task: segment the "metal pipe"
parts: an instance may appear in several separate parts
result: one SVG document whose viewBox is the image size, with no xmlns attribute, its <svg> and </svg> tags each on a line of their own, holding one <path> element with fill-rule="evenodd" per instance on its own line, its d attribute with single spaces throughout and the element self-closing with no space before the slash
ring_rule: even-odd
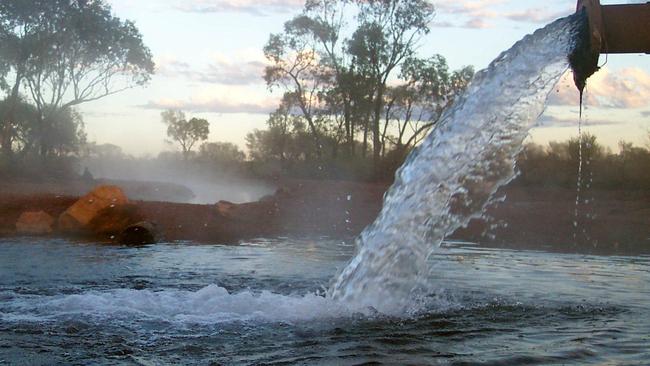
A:
<svg viewBox="0 0 650 366">
<path fill-rule="evenodd" d="M 650 53 L 650 2 L 643 4 L 615 5 L 602 6 L 603 36 L 603 41 L 601 53 L 613 54 L 626 53 Z"/>
<path fill-rule="evenodd" d="M 578 0 L 577 12 L 585 9 L 588 15 L 592 50 L 594 54 L 650 53 L 650 2 L 643 4 L 601 5 L 599 0 Z"/>
<path fill-rule="evenodd" d="M 599 0 L 577 0 L 577 13 L 585 12 L 589 24 L 581 32 L 580 39 L 576 48 L 569 58 L 574 74 L 574 81 L 581 93 L 584 89 L 587 78 L 599 69 L 598 62 L 600 54 L 643 53 L 650 53 L 650 2 L 643 4 L 601 5 Z"/>
</svg>

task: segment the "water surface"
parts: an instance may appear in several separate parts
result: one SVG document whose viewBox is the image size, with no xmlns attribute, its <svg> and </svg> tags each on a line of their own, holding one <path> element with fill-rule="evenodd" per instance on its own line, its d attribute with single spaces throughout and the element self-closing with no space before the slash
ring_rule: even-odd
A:
<svg viewBox="0 0 650 366">
<path fill-rule="evenodd" d="M 327 240 L 255 240 L 236 247 L 194 245 L 183 243 L 127 248 L 52 240 L 14 239 L 0 241 L 0 364 L 108 364 L 125 365 L 194 364 L 407 364 L 457 365 L 470 364 L 608 364 L 645 365 L 650 357 L 650 257 L 605 257 L 491 249 L 457 243 L 446 243 L 429 258 L 428 291 L 423 295 L 417 312 L 399 317 L 389 317 L 375 313 L 372 309 L 352 309 L 322 296 L 332 277 L 347 263 L 355 250 L 348 244 Z"/>
</svg>

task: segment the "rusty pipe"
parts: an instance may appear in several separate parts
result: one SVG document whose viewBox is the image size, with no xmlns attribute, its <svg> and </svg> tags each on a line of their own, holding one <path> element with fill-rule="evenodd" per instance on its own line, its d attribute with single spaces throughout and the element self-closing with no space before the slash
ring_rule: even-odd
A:
<svg viewBox="0 0 650 366">
<path fill-rule="evenodd" d="M 589 21 L 589 26 L 593 51 L 599 54 L 650 53 L 650 2 L 643 4 L 601 5 L 599 0 L 578 0 L 577 11 L 586 10 Z"/>
<path fill-rule="evenodd" d="M 588 22 L 588 34 L 584 34 L 586 45 L 574 52 L 570 57 L 571 64 L 574 71 L 574 78 L 576 85 L 581 92 L 584 88 L 586 79 L 598 70 L 598 59 L 600 54 L 650 53 L 650 2 L 643 4 L 601 5 L 599 0 L 577 0 L 577 13 L 585 12 Z"/>
</svg>

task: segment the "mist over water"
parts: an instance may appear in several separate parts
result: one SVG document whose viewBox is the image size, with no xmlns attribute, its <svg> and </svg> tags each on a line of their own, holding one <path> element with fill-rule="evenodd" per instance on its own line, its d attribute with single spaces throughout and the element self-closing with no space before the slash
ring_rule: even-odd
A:
<svg viewBox="0 0 650 366">
<path fill-rule="evenodd" d="M 426 260 L 446 236 L 480 216 L 498 188 L 515 178 L 515 158 L 522 148 L 522 143 L 544 109 L 547 97 L 568 66 L 568 55 L 575 45 L 577 33 L 584 19 L 577 15 L 558 20 L 526 37 L 502 54 L 485 69 L 477 74 L 466 92 L 445 115 L 423 143 L 413 151 L 397 173 L 395 182 L 386 195 L 381 213 L 373 224 L 366 228 L 357 241 L 358 253 L 334 281 L 328 292 L 329 297 L 356 307 L 372 307 L 383 313 L 397 315 L 417 310 L 417 295 L 419 284 L 427 269 Z"/>
<path fill-rule="evenodd" d="M 166 190 L 166 192 L 156 192 L 150 195 L 163 197 L 165 201 L 201 204 L 212 204 L 222 200 L 237 203 L 257 201 L 262 197 L 274 193 L 275 187 L 260 181 L 243 177 L 231 169 L 220 169 L 216 167 L 208 171 L 203 167 L 180 161 L 160 161 L 153 159 L 96 158 L 84 161 L 83 166 L 87 167 L 94 178 L 116 180 L 125 185 L 132 181 L 151 184 L 152 189 Z M 157 185 L 155 183 L 165 183 L 172 186 Z"/>
</svg>

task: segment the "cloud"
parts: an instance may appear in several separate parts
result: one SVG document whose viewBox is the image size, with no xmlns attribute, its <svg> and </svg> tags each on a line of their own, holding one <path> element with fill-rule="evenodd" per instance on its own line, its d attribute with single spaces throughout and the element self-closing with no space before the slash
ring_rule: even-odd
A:
<svg viewBox="0 0 650 366">
<path fill-rule="evenodd" d="M 539 24 L 544 24 L 573 12 L 574 3 L 567 2 L 567 11 L 558 12 L 553 12 L 544 8 L 532 8 L 516 11 L 508 11 L 519 3 L 512 0 L 440 0 L 435 3 L 439 15 L 450 15 L 457 19 L 461 19 L 456 22 L 445 21 L 435 23 L 431 26 L 438 27 L 453 27 L 483 29 L 492 27 L 490 20 L 503 19 L 519 22 L 525 22 Z"/>
<path fill-rule="evenodd" d="M 302 8 L 304 4 L 304 0 L 178 0 L 176 7 L 177 9 L 185 12 L 202 13 L 232 12 L 243 13 L 260 16 L 264 16 L 276 13 L 283 13 L 292 12 Z"/>
<path fill-rule="evenodd" d="M 461 1 L 455 0 L 441 0 L 435 3 L 435 8 L 439 14 L 459 16 L 465 19 L 459 23 L 454 23 L 446 21 L 433 23 L 432 26 L 437 27 L 450 27 L 485 29 L 491 26 L 486 19 L 491 19 L 496 17 L 497 13 L 492 9 L 493 5 L 502 3 L 506 0 Z"/>
<path fill-rule="evenodd" d="M 572 118 L 562 118 L 555 116 L 545 114 L 538 119 L 537 123 L 536 128 L 568 127 L 575 127 L 577 128 L 579 121 L 578 117 Z M 590 119 L 584 123 L 583 121 L 583 126 L 600 126 L 615 125 L 619 123 L 619 122 L 611 120 L 594 120 Z"/>
<path fill-rule="evenodd" d="M 618 71 L 612 71 L 607 68 L 603 68 L 587 80 L 587 88 L 585 92 L 585 104 L 593 107 L 608 108 L 642 108 L 650 106 L 650 74 L 639 68 L 625 68 Z M 568 105 L 577 106 L 579 103 L 579 95 L 575 87 L 573 87 L 572 74 L 568 72 L 566 73 L 556 88 L 556 92 L 549 97 L 549 104 L 554 105 Z"/>
<path fill-rule="evenodd" d="M 263 77 L 264 71 L 266 64 L 260 61 L 249 61 L 237 63 L 221 60 L 212 63 L 208 66 L 207 70 L 200 75 L 198 79 L 203 82 L 224 84 L 225 85 L 244 85 L 255 84 L 264 82 Z"/>
<path fill-rule="evenodd" d="M 154 109 L 159 110 L 176 109 L 196 113 L 226 113 L 269 114 L 275 110 L 279 104 L 278 100 L 269 99 L 258 101 L 249 101 L 245 102 L 241 101 L 230 100 L 218 97 L 210 98 L 191 99 L 186 101 L 173 99 L 162 99 L 154 101 L 149 101 L 147 104 L 138 106 L 145 109 Z"/>
<path fill-rule="evenodd" d="M 161 58 L 157 58 L 155 62 L 156 64 L 156 75 L 171 77 L 187 76 L 192 74 L 193 72 L 191 65 L 188 63 L 174 58 L 166 57 Z"/>
<path fill-rule="evenodd" d="M 267 63 L 259 59 L 251 59 L 247 60 L 243 57 L 234 56 L 232 59 L 219 55 L 214 55 L 206 67 L 199 69 L 195 68 L 188 63 L 183 61 L 171 58 L 163 59 L 157 62 L 157 75 L 174 78 L 184 78 L 192 81 L 206 83 L 226 85 L 241 85 L 264 84 L 263 74 Z"/>
<path fill-rule="evenodd" d="M 491 28 L 492 26 L 491 24 L 482 19 L 475 18 L 469 20 L 464 24 L 463 28 L 484 29 Z"/>
<path fill-rule="evenodd" d="M 522 11 L 518 12 L 514 12 L 505 14 L 505 18 L 515 21 L 521 22 L 540 23 L 548 23 L 558 18 L 565 16 L 571 13 L 567 12 L 549 12 L 548 10 L 536 8 L 532 8 Z"/>
<path fill-rule="evenodd" d="M 445 21 L 439 22 L 441 21 L 434 21 L 431 25 L 431 27 L 440 28 L 452 28 L 457 27 L 457 25 L 451 22 Z"/>
<path fill-rule="evenodd" d="M 126 113 L 113 112 L 95 111 L 84 111 L 83 114 L 84 117 L 103 118 L 108 118 L 125 117 L 129 115 Z"/>
<path fill-rule="evenodd" d="M 650 110 L 646 111 L 641 111 L 640 113 L 642 117 L 650 117 Z"/>
</svg>

